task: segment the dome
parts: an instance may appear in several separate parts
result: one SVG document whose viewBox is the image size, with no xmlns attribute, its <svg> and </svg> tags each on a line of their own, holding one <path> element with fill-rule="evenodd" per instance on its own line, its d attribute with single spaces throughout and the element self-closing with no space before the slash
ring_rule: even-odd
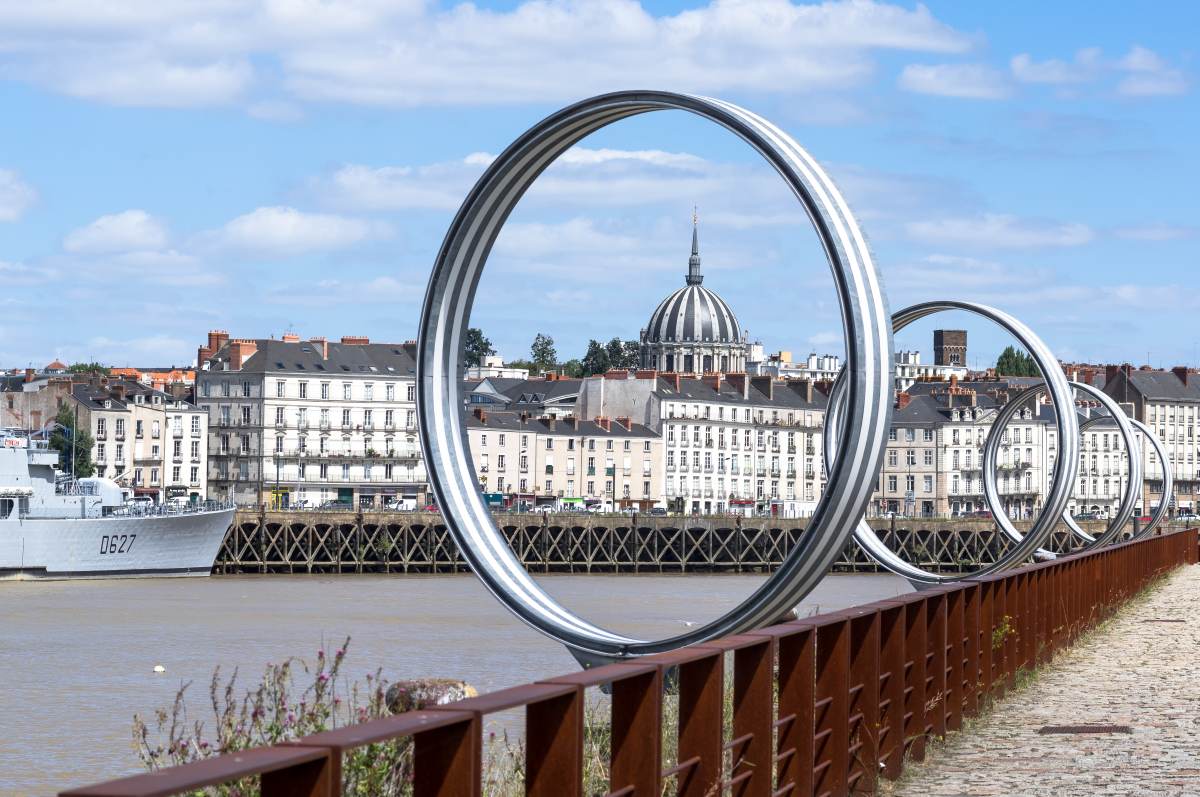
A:
<svg viewBox="0 0 1200 797">
<path fill-rule="evenodd" d="M 646 329 L 645 338 L 646 343 L 715 343 L 736 344 L 741 342 L 741 332 L 735 314 L 725 301 L 714 292 L 702 286 L 703 277 L 699 272 L 698 235 L 694 228 L 692 252 L 686 286 L 672 293 L 655 310 Z"/>
<path fill-rule="evenodd" d="M 714 292 L 699 285 L 688 285 L 674 292 L 661 303 L 652 315 L 647 330 L 647 342 L 657 342 L 740 343 L 741 333 L 736 317 L 731 308 Z"/>
</svg>

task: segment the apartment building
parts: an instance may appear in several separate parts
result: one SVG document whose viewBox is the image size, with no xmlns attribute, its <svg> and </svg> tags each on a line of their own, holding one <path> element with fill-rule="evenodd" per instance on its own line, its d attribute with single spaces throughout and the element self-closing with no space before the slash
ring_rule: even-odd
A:
<svg viewBox="0 0 1200 797">
<path fill-rule="evenodd" d="M 472 461 L 481 489 L 492 504 L 533 507 L 548 504 L 555 509 L 596 506 L 607 511 L 630 508 L 642 511 L 663 506 L 663 440 L 655 431 L 626 417 L 584 420 L 571 416 L 564 418 L 543 417 L 535 418 L 512 412 L 493 412 L 477 408 L 466 419 Z"/>
<path fill-rule="evenodd" d="M 676 511 L 698 514 L 723 513 L 751 514 L 767 512 L 791 518 L 811 514 L 826 484 L 821 444 L 827 399 L 808 379 L 780 382 L 769 376 L 753 377 L 743 373 L 702 375 L 699 379 L 675 373 L 617 371 L 584 380 L 579 399 L 582 416 L 615 415 L 630 417 L 662 435 L 664 450 L 663 498 Z"/>
<path fill-rule="evenodd" d="M 417 437 L 415 391 L 415 343 L 373 345 L 367 338 L 346 336 L 336 343 L 317 337 L 303 342 L 294 334 L 281 339 L 229 339 L 226 332 L 211 332 L 207 346 L 199 348 L 196 402 L 210 413 L 208 475 L 217 497 L 232 497 L 242 504 L 313 505 L 336 500 L 364 508 L 425 505 L 428 483 Z"/>
</svg>

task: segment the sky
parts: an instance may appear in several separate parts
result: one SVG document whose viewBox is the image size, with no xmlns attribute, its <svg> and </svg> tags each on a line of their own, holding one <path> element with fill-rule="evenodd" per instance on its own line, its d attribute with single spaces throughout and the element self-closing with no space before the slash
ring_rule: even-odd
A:
<svg viewBox="0 0 1200 797">
<path fill-rule="evenodd" d="M 211 328 L 239 337 L 360 335 L 388 343 L 414 338 L 429 271 L 453 214 L 489 161 L 526 129 L 563 106 L 609 90 L 655 88 L 722 98 L 778 123 L 827 166 L 854 208 L 876 252 L 892 310 L 938 298 L 990 304 L 1026 322 L 1062 360 L 1197 366 L 1200 232 L 1196 39 L 1200 6 L 1194 3 L 1039 2 L 894 4 L 866 2 L 555 0 L 448 5 L 408 0 L 115 0 L 0 1 L 0 368 L 42 367 L 54 359 L 147 367 L 190 364 Z M 590 136 L 556 162 L 525 196 L 496 240 L 471 316 L 505 359 L 525 357 L 536 333 L 552 335 L 561 361 L 584 355 L 589 339 L 635 339 L 660 300 L 683 283 L 696 213 L 704 278 L 767 351 L 842 354 L 844 334 L 827 264 L 800 206 L 758 156 L 729 132 L 682 112 L 659 112 L 620 122 Z M 928 318 L 898 334 L 896 345 L 930 360 L 933 328 L 967 328 L 969 366 L 987 367 L 1010 341 L 989 323 L 951 313 Z"/>
</svg>

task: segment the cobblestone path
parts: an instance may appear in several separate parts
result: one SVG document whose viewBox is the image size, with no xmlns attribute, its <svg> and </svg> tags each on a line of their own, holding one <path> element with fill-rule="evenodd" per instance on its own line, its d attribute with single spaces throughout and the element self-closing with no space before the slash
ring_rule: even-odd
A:
<svg viewBox="0 0 1200 797">
<path fill-rule="evenodd" d="M 998 702 L 991 714 L 950 736 L 944 747 L 933 748 L 923 764 L 908 764 L 901 782 L 881 787 L 883 793 L 913 797 L 955 797 L 971 795 L 1200 795 L 1200 566 L 1183 567 L 1150 596 L 1136 601 L 1080 645 L 1062 654 L 1028 687 Z M 1132 726 L 1132 734 L 1090 735 L 1038 735 L 1044 725 L 1108 724 Z M 1182 619 L 1186 622 L 1145 622 L 1156 619 Z"/>
</svg>

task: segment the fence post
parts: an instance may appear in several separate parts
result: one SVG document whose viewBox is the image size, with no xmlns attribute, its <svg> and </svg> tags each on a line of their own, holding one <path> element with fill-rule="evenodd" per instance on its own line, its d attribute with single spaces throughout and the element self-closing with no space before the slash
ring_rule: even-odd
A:
<svg viewBox="0 0 1200 797">
<path fill-rule="evenodd" d="M 661 790 L 661 731 L 662 685 L 659 670 L 653 671 L 614 682 L 612 690 L 612 743 L 610 781 L 611 792 L 633 785 L 635 795 L 659 795 Z"/>
<path fill-rule="evenodd" d="M 778 640 L 778 708 L 779 722 L 777 746 L 778 766 L 778 788 L 782 790 L 793 783 L 792 795 L 812 795 L 814 755 L 814 711 L 816 630 L 810 626 L 781 635 Z"/>
<path fill-rule="evenodd" d="M 829 793 L 833 797 L 847 797 L 848 746 L 848 641 L 849 634 L 848 621 L 843 619 L 825 622 L 817 627 L 815 692 L 814 775 L 813 794 Z"/>
<path fill-rule="evenodd" d="M 905 615 L 907 603 L 902 602 L 887 602 L 880 606 L 879 706 L 878 759 L 882 767 L 882 775 L 890 780 L 899 779 L 902 770 L 904 751 L 905 673 Z"/>
<path fill-rule="evenodd" d="M 925 749 L 924 710 L 926 675 L 926 598 L 920 597 L 907 603 L 905 615 L 905 668 L 904 687 L 906 691 L 904 700 L 903 733 L 906 755 L 914 761 L 923 761 Z"/>
<path fill-rule="evenodd" d="M 769 797 L 772 791 L 773 725 L 773 697 L 774 639 L 768 637 L 754 644 L 734 650 L 733 699 L 733 716 L 732 733 L 735 740 L 746 737 L 744 742 L 732 747 L 733 759 L 732 780 L 745 775 L 744 784 L 734 792 L 744 797 Z"/>
<path fill-rule="evenodd" d="M 681 797 L 704 797 L 718 791 L 723 778 L 722 739 L 723 726 L 724 654 L 715 649 L 710 655 L 679 665 L 679 705 L 678 760 L 681 764 L 694 758 L 700 758 L 694 767 L 679 772 L 677 794 Z M 781 659 L 781 681 L 783 664 Z"/>
<path fill-rule="evenodd" d="M 414 734 L 414 772 L 413 797 L 480 797 L 481 743 L 481 728 L 477 718 L 473 717 L 453 724 Z"/>
<path fill-rule="evenodd" d="M 583 797 L 584 690 L 581 686 L 573 693 L 528 704 L 526 708 L 526 797 Z"/>
<path fill-rule="evenodd" d="M 947 597 L 945 591 L 926 591 L 926 668 L 924 698 L 924 732 L 939 739 L 944 739 L 946 730 L 946 709 L 944 704 L 947 688 Z"/>
<path fill-rule="evenodd" d="M 857 610 L 849 619 L 849 647 L 848 712 L 849 760 L 847 783 L 853 793 L 875 794 L 878 768 L 879 729 L 880 633 L 880 612 L 875 607 L 868 611 Z"/>
</svg>

